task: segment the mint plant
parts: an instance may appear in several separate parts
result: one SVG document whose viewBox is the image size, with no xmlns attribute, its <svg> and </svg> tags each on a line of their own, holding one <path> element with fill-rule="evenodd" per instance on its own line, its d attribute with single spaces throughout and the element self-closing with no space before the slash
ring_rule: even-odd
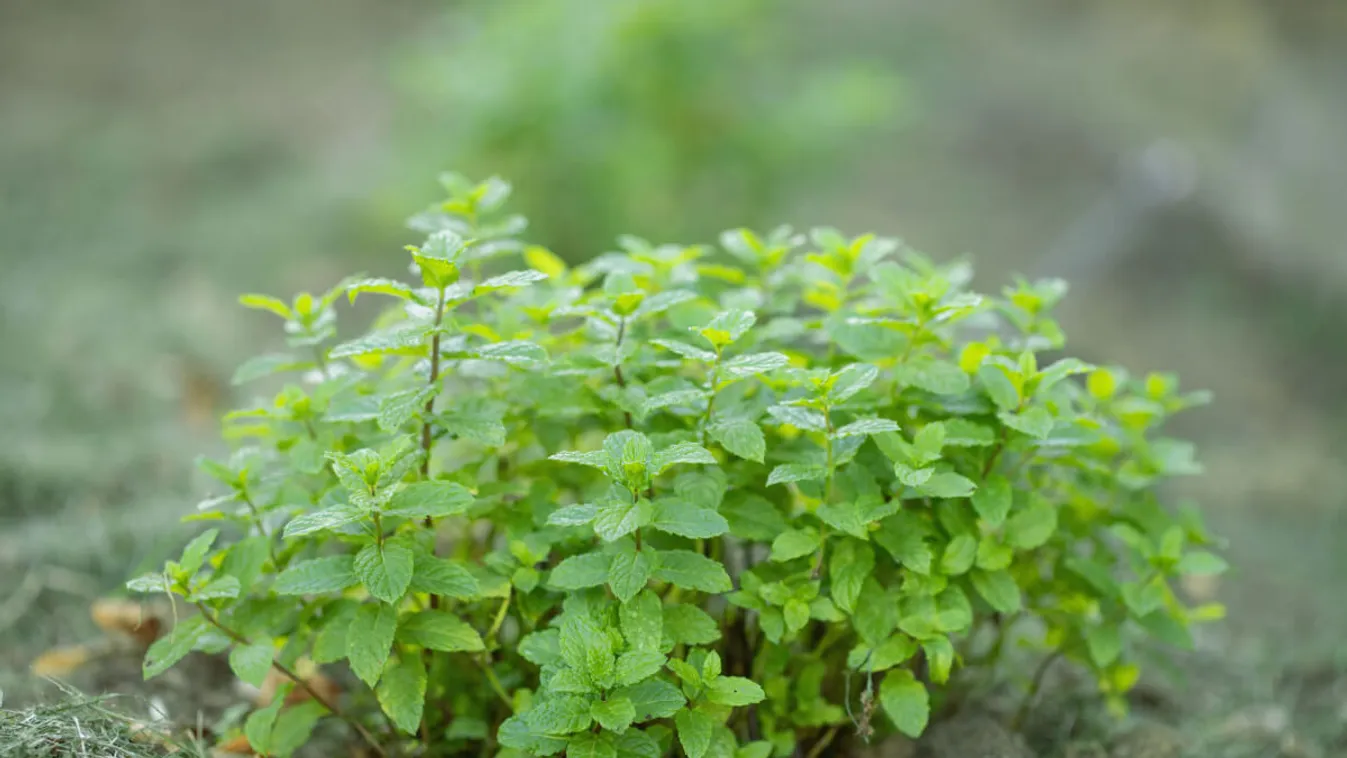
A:
<svg viewBox="0 0 1347 758">
<path fill-rule="evenodd" d="M 429 238 L 408 250 L 415 281 L 354 276 L 320 295 L 242 297 L 242 304 L 282 318 L 289 350 L 247 361 L 236 382 L 289 377 L 270 400 L 225 416 L 224 436 L 236 447 L 228 461 L 200 461 L 221 489 L 188 519 L 212 525 L 160 571 L 129 582 L 130 590 L 173 595 L 180 620 L 145 656 L 144 675 L 158 675 L 193 650 L 224 653 L 242 681 L 282 680 L 272 702 L 249 715 L 242 731 L 260 755 L 289 756 L 326 720 L 381 754 L 690 758 L 813 755 L 895 731 L 915 736 L 956 693 L 951 676 L 998 677 L 1007 640 L 1028 642 L 1047 660 L 1066 659 L 1095 674 L 1101 694 L 1117 709 L 1139 676 L 1136 654 L 1146 635 L 1186 645 L 1191 624 L 1220 616 L 1220 606 L 1187 607 L 1173 588 L 1179 577 L 1224 570 L 1195 510 L 1164 508 L 1156 488 L 1167 477 L 1196 472 L 1192 446 L 1157 434 L 1168 416 L 1204 401 L 1166 374 L 1139 376 L 1057 355 L 1065 340 L 1050 312 L 1066 291 L 1062 282 L 1016 283 L 997 298 L 971 292 L 966 264 L 936 264 L 888 239 L 822 230 L 726 231 L 718 248 L 620 240 L 621 248 L 572 269 L 544 248 L 514 240 L 523 223 L 502 210 L 510 188 L 497 178 L 476 185 L 448 175 L 446 200 L 416 218 Z M 338 342 L 338 306 L 365 296 L 390 300 L 364 335 Z M 348 685 L 340 699 L 313 687 L 304 674 L 321 665 Z"/>
</svg>

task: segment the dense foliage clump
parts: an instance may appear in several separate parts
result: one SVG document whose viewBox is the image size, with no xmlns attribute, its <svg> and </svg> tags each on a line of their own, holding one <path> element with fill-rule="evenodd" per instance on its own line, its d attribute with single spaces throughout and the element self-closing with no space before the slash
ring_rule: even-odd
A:
<svg viewBox="0 0 1347 758">
<path fill-rule="evenodd" d="M 1222 570 L 1195 512 L 1162 508 L 1154 488 L 1162 478 L 1195 470 L 1190 446 L 1154 434 L 1168 416 L 1199 401 L 1163 374 L 1130 379 L 1123 371 L 1055 357 L 1065 340 L 1049 312 L 1065 291 L 1061 282 L 1019 283 L 997 298 L 970 292 L 967 265 L 937 265 L 889 240 L 816 228 L 812 233 L 727 231 L 717 247 L 650 244 L 633 237 L 578 268 L 510 236 L 524 225 L 501 211 L 509 186 L 444 178 L 449 198 L 417 218 L 433 232 L 409 253 L 418 282 L 354 277 L 319 295 L 241 300 L 283 319 L 290 352 L 253 359 L 238 370 L 240 384 L 283 372 L 294 377 L 269 402 L 225 417 L 225 436 L 238 447 L 229 461 L 201 463 L 223 489 L 190 519 L 215 523 L 160 572 L 131 581 L 133 591 L 172 593 L 194 609 L 148 652 L 145 676 L 161 673 L 192 650 L 226 652 L 239 678 L 258 685 L 281 674 L 274 701 L 250 715 L 243 732 L 259 754 L 289 755 L 329 716 L 382 753 L 418 746 L 429 754 L 786 757 L 892 731 L 920 735 L 957 670 L 992 677 L 1005 640 L 1019 638 L 1092 671 L 1114 705 L 1136 680 L 1135 633 L 1184 643 L 1191 623 L 1217 615 L 1219 607 L 1187 608 L 1173 590 L 1178 577 Z M 337 341 L 337 304 L 367 294 L 393 299 L 364 336 Z M 317 666 L 350 668 L 345 695 L 314 687 L 305 676 Z"/>
</svg>

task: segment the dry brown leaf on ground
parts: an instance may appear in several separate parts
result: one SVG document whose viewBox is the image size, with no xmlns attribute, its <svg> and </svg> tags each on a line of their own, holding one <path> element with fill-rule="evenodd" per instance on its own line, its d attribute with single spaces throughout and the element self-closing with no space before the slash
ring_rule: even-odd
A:
<svg viewBox="0 0 1347 758">
<path fill-rule="evenodd" d="M 96 651 L 90 645 L 74 645 L 51 648 L 39 656 L 31 665 L 31 671 L 35 676 L 57 678 L 68 676 L 81 668 L 95 656 Z"/>
<path fill-rule="evenodd" d="M 90 613 L 95 624 L 109 636 L 128 639 L 143 648 L 148 648 L 161 634 L 165 625 L 163 619 L 153 610 L 140 603 L 128 599 L 114 598 L 104 598 L 94 601 L 90 608 Z"/>
<path fill-rule="evenodd" d="M 222 741 L 213 748 L 211 752 L 212 758 L 229 758 L 239 756 L 251 756 L 255 754 L 245 735 L 240 734 Z"/>
<path fill-rule="evenodd" d="M 330 702 L 340 696 L 341 690 L 336 682 L 322 673 L 317 666 L 307 659 L 300 659 L 295 668 L 295 673 L 311 688 L 326 701 Z M 270 704 L 280 686 L 291 680 L 273 667 L 268 673 L 254 701 L 260 707 Z M 311 695 L 305 687 L 296 686 L 286 698 L 286 704 L 295 704 L 310 699 Z"/>
</svg>

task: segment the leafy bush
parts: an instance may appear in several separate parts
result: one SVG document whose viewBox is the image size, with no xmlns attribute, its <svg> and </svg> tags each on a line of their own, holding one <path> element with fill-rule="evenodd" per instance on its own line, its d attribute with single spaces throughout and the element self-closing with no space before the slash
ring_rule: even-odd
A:
<svg viewBox="0 0 1347 758">
<path fill-rule="evenodd" d="M 589 0 L 581 12 L 567 0 L 534 0 L 528 3 L 471 3 L 452 9 L 421 43 L 404 46 L 397 77 L 407 113 L 396 141 L 412 197 L 392 195 L 383 202 L 399 220 L 411 202 L 420 202 L 425 166 L 454 165 L 469 173 L 503 172 L 521 187 L 516 202 L 538 233 L 564 260 L 582 259 L 608 246 L 619 233 L 635 228 L 654 239 L 700 239 L 733 224 L 768 224 L 805 190 L 817 195 L 820 182 L 842 174 L 860 138 L 894 125 L 902 84 L 888 64 L 809 35 L 799 17 L 811 11 L 809 4 L 738 0 L 694 4 L 675 0 Z"/>
<path fill-rule="evenodd" d="M 938 265 L 881 237 L 727 231 L 719 248 L 652 245 L 626 237 L 624 249 L 571 269 L 547 250 L 501 237 L 519 224 L 500 220 L 509 187 L 497 179 L 476 185 L 447 176 L 448 200 L 418 222 L 434 231 L 410 255 L 420 283 L 353 277 L 321 295 L 241 300 L 283 318 L 291 352 L 254 359 L 239 370 L 240 383 L 283 371 L 297 375 L 270 402 L 226 416 L 225 436 L 240 446 L 228 462 L 201 462 L 225 490 L 189 518 L 215 523 L 160 572 L 130 581 L 131 590 L 171 593 L 197 609 L 148 652 L 144 675 L 153 677 L 193 650 L 225 652 L 241 680 L 262 685 L 272 670 L 291 680 L 246 721 L 246 736 L 260 753 L 285 756 L 306 740 L 319 719 L 338 715 L 381 751 L 421 741 L 435 754 L 638 756 L 784 756 L 896 730 L 916 736 L 953 690 L 946 686 L 956 669 L 991 677 L 1002 643 L 1016 635 L 1090 670 L 1115 705 L 1137 678 L 1134 632 L 1184 643 L 1190 623 L 1217 615 L 1219 607 L 1186 608 L 1171 586 L 1181 576 L 1222 570 L 1195 512 L 1162 509 L 1154 488 L 1165 477 L 1195 470 L 1190 446 L 1152 435 L 1168 416 L 1199 401 L 1163 374 L 1137 379 L 1070 358 L 1039 361 L 1065 342 L 1049 311 L 1065 291 L 1061 282 L 1020 283 L 994 298 L 969 291 L 967 265 Z M 395 301 L 363 336 L 334 344 L 341 296 L 387 295 Z M 304 678 L 303 670 L 344 662 L 356 680 L 344 702 Z M 520 255 L 530 268 L 492 273 Z"/>
</svg>

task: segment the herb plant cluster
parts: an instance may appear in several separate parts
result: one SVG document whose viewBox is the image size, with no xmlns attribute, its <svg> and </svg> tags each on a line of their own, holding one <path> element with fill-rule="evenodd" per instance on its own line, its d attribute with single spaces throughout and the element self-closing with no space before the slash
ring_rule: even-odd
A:
<svg viewBox="0 0 1347 758">
<path fill-rule="evenodd" d="M 189 519 L 213 524 L 162 570 L 130 581 L 131 590 L 176 595 L 180 622 L 148 651 L 143 673 L 154 677 L 194 650 L 223 653 L 244 682 L 283 681 L 270 705 L 252 712 L 242 730 L 257 753 L 284 757 L 303 745 L 324 719 L 381 754 L 561 755 L 588 758 L 816 756 L 895 731 L 917 736 L 950 697 L 955 671 L 991 677 L 1007 640 L 1023 640 L 1091 671 L 1114 706 L 1139 677 L 1134 655 L 1138 632 L 1182 644 L 1192 623 L 1219 615 L 1219 607 L 1187 608 L 1173 589 L 1179 577 L 1224 569 L 1194 511 L 1162 508 L 1154 488 L 1165 477 L 1195 471 L 1191 446 L 1155 434 L 1167 417 L 1202 400 L 1162 374 L 1138 378 L 1069 358 L 1046 359 L 1065 343 L 1050 311 L 1065 292 L 1061 282 L 1019 283 L 997 298 L 971 292 L 966 264 L 937 265 L 889 240 L 825 230 L 726 231 L 718 247 L 651 244 L 633 237 L 578 268 L 513 237 L 524 225 L 501 209 L 510 187 L 496 178 L 476 185 L 449 174 L 446 200 L 417 217 L 429 238 L 409 250 L 415 282 L 361 277 L 288 301 L 248 294 L 241 303 L 281 318 L 290 351 L 246 362 L 235 381 L 289 376 L 274 399 L 224 418 L 231 458 L 200 463 L 222 490 Z M 364 336 L 338 341 L 338 305 L 377 296 L 392 300 Z M 321 666 L 347 685 L 342 695 L 313 686 L 308 673 Z"/>
</svg>

